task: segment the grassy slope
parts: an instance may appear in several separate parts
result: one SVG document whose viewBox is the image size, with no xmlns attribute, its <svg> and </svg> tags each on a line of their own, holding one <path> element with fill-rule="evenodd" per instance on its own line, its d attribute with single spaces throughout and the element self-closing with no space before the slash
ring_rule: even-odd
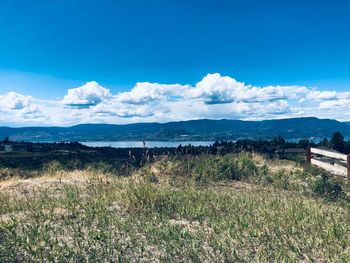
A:
<svg viewBox="0 0 350 263">
<path fill-rule="evenodd" d="M 307 175 L 290 163 L 266 163 L 269 168 L 267 180 L 240 178 L 241 182 L 236 181 L 208 180 L 197 181 L 198 177 L 183 176 L 188 170 L 195 171 L 203 177 L 205 165 L 197 169 L 188 162 L 165 161 L 136 172 L 132 178 L 120 178 L 88 172 L 65 172 L 35 179 L 6 181 L 1 183 L 0 204 L 0 262 L 17 261 L 100 262 L 119 261 L 123 262 L 156 261 L 231 262 L 314 261 L 323 262 L 350 261 L 350 210 L 348 204 L 339 202 L 328 202 L 309 193 L 305 184 L 310 183 Z M 212 169 L 216 167 L 211 160 L 204 160 Z M 266 162 L 260 156 L 259 163 Z M 264 166 L 260 165 L 257 170 L 262 170 Z M 220 165 L 220 172 L 226 173 Z"/>
</svg>

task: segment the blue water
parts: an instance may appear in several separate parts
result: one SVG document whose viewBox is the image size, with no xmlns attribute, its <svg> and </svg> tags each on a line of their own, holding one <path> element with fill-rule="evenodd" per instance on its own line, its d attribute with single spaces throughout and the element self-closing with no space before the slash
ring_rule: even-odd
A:
<svg viewBox="0 0 350 263">
<path fill-rule="evenodd" d="M 141 141 L 92 141 L 88 142 L 79 142 L 82 144 L 91 147 L 103 147 L 124 148 L 132 148 L 143 147 L 143 142 Z M 201 146 L 209 146 L 215 142 L 211 141 L 145 141 L 145 146 L 149 148 L 172 147 L 178 147 L 179 145 L 186 146 L 184 145 Z"/>
</svg>

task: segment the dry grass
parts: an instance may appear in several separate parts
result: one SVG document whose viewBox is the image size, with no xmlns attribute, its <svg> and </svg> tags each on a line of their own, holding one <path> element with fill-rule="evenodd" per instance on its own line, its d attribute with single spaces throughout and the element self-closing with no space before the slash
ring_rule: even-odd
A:
<svg viewBox="0 0 350 263">
<path fill-rule="evenodd" d="M 169 174 L 171 172 L 185 171 L 170 160 L 163 160 L 136 172 L 131 178 L 123 178 L 86 171 L 58 172 L 31 179 L 13 179 L 1 182 L 0 205 L 0 262 L 200 262 L 350 262 L 350 206 L 346 203 L 328 202 L 320 198 L 316 198 L 294 188 L 286 190 L 274 184 L 254 183 L 247 181 L 212 181 L 202 184 L 185 176 Z M 278 166 L 280 161 L 268 161 L 257 155 L 251 158 L 260 158 L 261 167 L 265 165 Z M 292 174 L 289 178 L 301 177 L 293 169 L 282 172 Z M 292 162 L 280 163 L 283 169 L 290 169 Z M 281 176 L 279 168 L 276 172 L 279 181 Z M 181 181 L 174 185 L 174 180 Z"/>
<path fill-rule="evenodd" d="M 78 188 L 85 189 L 89 181 L 94 180 L 98 181 L 102 183 L 110 183 L 116 179 L 112 176 L 109 176 L 105 174 L 99 174 L 86 170 L 80 171 L 79 169 L 74 171 L 58 171 L 55 173 L 44 173 L 41 177 L 30 178 L 22 179 L 24 178 L 15 177 L 7 179 L 0 181 L 0 191 L 5 194 L 19 198 L 29 197 L 27 195 L 34 195 L 40 192 L 45 192 L 52 196 L 59 196 L 64 194 L 64 190 L 67 185 L 73 186 Z"/>
<path fill-rule="evenodd" d="M 273 172 L 277 172 L 282 171 L 290 173 L 294 171 L 300 171 L 303 169 L 294 162 L 289 160 L 273 159 L 267 159 L 263 156 L 260 154 L 253 153 L 255 154 L 252 154 L 252 160 L 260 167 L 266 165 L 272 173 Z"/>
</svg>

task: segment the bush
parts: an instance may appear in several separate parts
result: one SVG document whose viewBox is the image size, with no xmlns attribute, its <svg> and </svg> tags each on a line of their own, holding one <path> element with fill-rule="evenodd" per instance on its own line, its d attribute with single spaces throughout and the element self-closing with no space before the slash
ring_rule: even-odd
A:
<svg viewBox="0 0 350 263">
<path fill-rule="evenodd" d="M 89 170 L 96 171 L 94 172 L 99 172 L 104 174 L 108 174 L 117 173 L 117 169 L 111 164 L 106 162 L 101 161 L 99 162 L 92 163 L 89 167 Z"/>
<path fill-rule="evenodd" d="M 194 169 L 193 173 L 195 181 L 207 181 L 214 180 L 212 181 L 229 180 L 241 180 L 256 176 L 258 173 L 258 168 L 255 164 L 251 157 L 246 154 L 242 154 L 237 156 L 232 155 L 218 156 L 211 156 L 199 161 L 194 165 Z"/>
<path fill-rule="evenodd" d="M 202 181 L 204 182 L 212 180 L 218 181 L 219 180 L 227 180 L 238 179 L 238 175 L 234 172 L 237 170 L 235 162 L 231 160 L 226 156 L 223 157 L 215 156 L 211 157 L 201 160 L 197 163 L 195 165 L 193 173 L 194 179 L 197 181 Z"/>
<path fill-rule="evenodd" d="M 346 196 L 345 192 L 343 191 L 343 187 L 341 182 L 340 181 L 333 178 L 331 178 L 327 175 L 326 174 L 322 174 L 320 179 L 319 179 L 314 183 L 313 188 L 313 192 L 317 195 L 325 198 L 332 201 L 339 199 L 344 199 Z"/>
<path fill-rule="evenodd" d="M 36 171 L 22 170 L 18 169 L 4 168 L 0 168 L 0 180 L 4 180 L 9 179 L 13 177 L 28 178 L 35 176 L 38 176 L 38 172 Z"/>
<path fill-rule="evenodd" d="M 43 167 L 43 171 L 50 175 L 52 175 L 58 172 L 58 171 L 62 171 L 63 169 L 63 167 L 61 163 L 57 161 L 51 161 L 49 162 L 44 164 Z"/>
<path fill-rule="evenodd" d="M 145 182 L 152 183 L 158 183 L 159 181 L 156 175 L 152 172 L 146 172 L 144 179 L 145 179 Z"/>
<path fill-rule="evenodd" d="M 130 182 L 126 189 L 125 193 L 123 198 L 127 200 L 129 210 L 136 212 L 140 212 L 142 211 L 150 213 L 157 212 L 168 209 L 168 203 L 167 201 L 168 197 L 158 188 L 151 183 L 147 182 L 143 182 L 138 184 L 133 183 L 135 182 Z"/>
<path fill-rule="evenodd" d="M 244 154 L 229 154 L 221 156 L 217 155 L 204 155 L 193 157 L 186 156 L 186 157 L 175 158 L 171 160 L 164 160 L 158 164 L 158 168 L 164 176 L 168 176 L 172 182 L 179 181 L 179 178 L 194 180 L 197 182 L 206 183 L 212 181 L 241 180 L 248 181 L 264 175 L 268 172 L 266 166 L 260 167 L 256 165 L 250 154 L 242 153 Z"/>
<path fill-rule="evenodd" d="M 288 190 L 290 188 L 290 184 L 288 179 L 289 175 L 285 171 L 281 170 L 274 174 L 274 185 L 285 190 Z"/>
</svg>

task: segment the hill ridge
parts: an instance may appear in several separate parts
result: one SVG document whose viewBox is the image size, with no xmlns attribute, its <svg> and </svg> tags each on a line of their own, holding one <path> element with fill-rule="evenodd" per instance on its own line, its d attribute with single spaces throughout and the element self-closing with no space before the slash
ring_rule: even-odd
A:
<svg viewBox="0 0 350 263">
<path fill-rule="evenodd" d="M 276 119 L 257 121 L 252 121 L 224 119 L 217 120 L 213 119 L 203 119 L 180 121 L 175 121 L 163 123 L 152 122 L 148 123 L 116 124 L 80 124 L 68 127 L 20 127 L 16 128 L 6 127 L 0 127 L 0 140 L 8 136 L 11 140 L 32 141 L 90 141 L 94 140 L 99 141 L 136 140 L 162 140 L 166 141 L 177 140 L 233 140 L 242 138 L 259 139 L 270 139 L 277 136 L 281 136 L 286 139 L 317 138 L 331 137 L 333 132 L 338 131 L 342 132 L 344 136 L 350 136 L 350 125 L 333 119 L 319 119 L 315 117 L 302 117 L 298 118 Z"/>
</svg>

